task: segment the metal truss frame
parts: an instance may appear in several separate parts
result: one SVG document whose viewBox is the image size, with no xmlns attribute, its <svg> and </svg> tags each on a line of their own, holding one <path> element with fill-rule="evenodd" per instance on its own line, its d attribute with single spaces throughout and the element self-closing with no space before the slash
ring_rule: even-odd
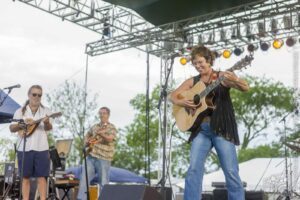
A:
<svg viewBox="0 0 300 200">
<path fill-rule="evenodd" d="M 122 7 L 110 4 L 100 0 L 18 0 L 25 3 L 59 17 L 63 20 L 72 22 L 99 34 L 101 39 L 94 42 L 87 43 L 85 52 L 89 55 L 94 56 L 130 48 L 132 47 L 159 57 L 164 56 L 168 56 L 176 51 L 180 51 L 198 44 L 203 44 L 216 51 L 244 46 L 250 44 L 257 44 L 263 41 L 270 41 L 276 38 L 294 37 L 299 35 L 300 21 L 300 5 L 299 0 L 271 0 L 255 1 L 251 3 L 212 13 L 158 26 L 154 26 L 145 20 L 133 11 Z"/>
<path fill-rule="evenodd" d="M 199 44 L 203 44 L 214 50 L 219 51 L 225 49 L 230 49 L 243 46 L 250 44 L 260 43 L 262 41 L 269 41 L 275 38 L 282 38 L 291 37 L 299 35 L 300 17 L 300 5 L 298 0 L 271 0 L 267 1 L 260 1 L 213 13 L 180 21 L 146 29 L 115 37 L 105 38 L 98 41 L 86 44 L 86 53 L 93 56 L 102 54 L 107 52 L 134 47 L 146 48 L 150 49 L 150 53 L 157 56 L 168 56 L 173 53 Z"/>
<path fill-rule="evenodd" d="M 19 1 L 49 13 L 58 17 L 62 19 L 76 24 L 99 34 L 102 40 L 106 40 L 105 37 L 114 38 L 119 36 L 124 35 L 153 27 L 153 25 L 146 21 L 136 13 L 128 9 L 118 6 L 110 4 L 100 0 L 17 0 Z"/>
</svg>

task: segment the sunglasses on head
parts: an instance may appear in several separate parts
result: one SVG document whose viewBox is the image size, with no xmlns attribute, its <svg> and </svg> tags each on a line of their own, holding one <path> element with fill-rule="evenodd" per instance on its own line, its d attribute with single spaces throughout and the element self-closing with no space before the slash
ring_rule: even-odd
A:
<svg viewBox="0 0 300 200">
<path fill-rule="evenodd" d="M 42 94 L 32 93 L 33 98 L 34 97 L 39 96 L 37 97 L 42 97 Z"/>
</svg>

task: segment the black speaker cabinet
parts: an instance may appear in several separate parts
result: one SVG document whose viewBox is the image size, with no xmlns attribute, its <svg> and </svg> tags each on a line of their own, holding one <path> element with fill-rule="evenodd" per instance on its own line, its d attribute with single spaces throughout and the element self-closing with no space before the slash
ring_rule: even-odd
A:
<svg viewBox="0 0 300 200">
<path fill-rule="evenodd" d="M 101 200 L 163 200 L 162 196 L 158 192 L 155 188 L 143 185 L 105 185 L 102 190 L 100 197 Z"/>
<path fill-rule="evenodd" d="M 222 188 L 218 189 L 214 189 L 213 192 L 213 199 L 216 200 L 225 200 L 229 199 L 227 197 L 227 189 L 225 188 Z"/>
<path fill-rule="evenodd" d="M 268 199 L 267 194 L 262 191 L 246 191 L 246 195 L 244 196 L 246 196 L 246 200 L 266 200 Z"/>
<path fill-rule="evenodd" d="M 158 192 L 159 193 L 163 196 L 164 193 L 165 197 L 165 200 L 172 200 L 172 188 L 168 187 L 164 187 L 164 191 L 163 192 L 161 187 L 157 187 L 155 188 Z"/>
<path fill-rule="evenodd" d="M 213 198 L 213 194 L 211 193 L 202 193 L 202 200 L 215 200 Z"/>
<path fill-rule="evenodd" d="M 266 194 L 262 191 L 245 191 L 245 199 L 248 200 L 267 200 L 268 198 Z M 213 199 L 216 200 L 227 200 L 227 189 L 223 188 L 225 189 L 214 189 L 213 192 Z"/>
</svg>

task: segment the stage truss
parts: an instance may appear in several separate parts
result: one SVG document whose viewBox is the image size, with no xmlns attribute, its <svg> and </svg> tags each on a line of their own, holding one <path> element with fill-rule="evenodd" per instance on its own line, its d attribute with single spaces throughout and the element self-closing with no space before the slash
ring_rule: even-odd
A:
<svg viewBox="0 0 300 200">
<path fill-rule="evenodd" d="M 181 51 L 185 48 L 191 47 L 200 44 L 204 44 L 214 50 L 219 51 L 226 49 L 245 46 L 249 44 L 258 44 L 263 41 L 270 41 L 278 38 L 295 37 L 299 35 L 300 17 L 300 5 L 298 0 L 280 0 L 256 1 L 252 3 L 217 12 L 171 23 L 159 26 L 154 26 L 145 20 L 133 11 L 125 8 L 107 3 L 103 1 L 89 0 L 18 0 L 61 18 L 62 20 L 66 20 L 98 33 L 101 39 L 97 41 L 86 44 L 86 54 L 93 56 L 100 55 L 133 47 L 159 57 L 164 56 L 168 56 L 176 51 Z"/>
</svg>

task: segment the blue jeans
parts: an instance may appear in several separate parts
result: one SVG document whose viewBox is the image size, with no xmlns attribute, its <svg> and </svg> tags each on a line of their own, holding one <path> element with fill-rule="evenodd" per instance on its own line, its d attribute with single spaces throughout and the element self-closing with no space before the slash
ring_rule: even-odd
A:
<svg viewBox="0 0 300 200">
<path fill-rule="evenodd" d="M 222 137 L 215 134 L 210 128 L 209 123 L 202 123 L 201 126 L 202 130 L 194 139 L 192 143 L 190 154 L 190 165 L 186 177 L 185 181 L 184 200 L 200 200 L 202 191 L 202 185 L 204 170 L 204 166 L 206 158 L 213 146 L 215 148 L 224 174 L 225 175 L 226 185 L 228 192 L 228 200 L 244 200 L 245 196 L 243 186 L 239 176 L 238 164 L 235 146 L 234 144 L 226 140 Z"/>
<path fill-rule="evenodd" d="M 110 161 L 100 159 L 90 156 L 88 156 L 86 160 L 87 160 L 87 167 L 88 179 L 90 183 L 92 180 L 96 175 L 97 172 L 98 176 L 98 184 L 99 182 L 101 188 L 106 184 L 110 183 L 109 182 L 109 173 L 110 165 L 111 165 Z M 77 199 L 84 200 L 88 199 L 87 198 L 86 193 L 86 183 L 85 168 L 84 164 L 83 164 L 81 176 L 80 181 L 79 189 Z"/>
</svg>

